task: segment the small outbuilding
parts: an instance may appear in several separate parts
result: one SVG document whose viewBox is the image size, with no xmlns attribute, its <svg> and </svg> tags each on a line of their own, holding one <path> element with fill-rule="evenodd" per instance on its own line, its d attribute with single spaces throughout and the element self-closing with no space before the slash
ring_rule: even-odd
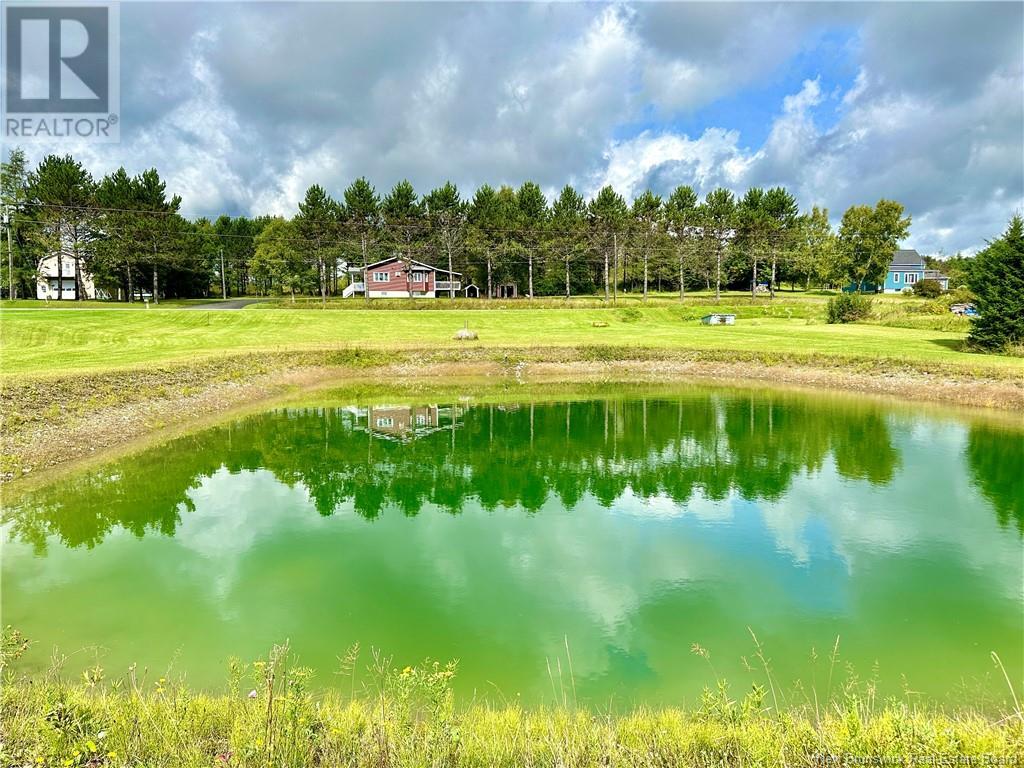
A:
<svg viewBox="0 0 1024 768">
<path fill-rule="evenodd" d="M 736 314 L 726 314 L 714 313 L 702 317 L 701 320 L 702 324 L 709 325 L 735 325 Z"/>
<path fill-rule="evenodd" d="M 470 283 L 463 288 L 464 292 L 465 298 L 472 298 L 474 299 L 479 298 L 479 288 L 474 284 Z"/>
</svg>

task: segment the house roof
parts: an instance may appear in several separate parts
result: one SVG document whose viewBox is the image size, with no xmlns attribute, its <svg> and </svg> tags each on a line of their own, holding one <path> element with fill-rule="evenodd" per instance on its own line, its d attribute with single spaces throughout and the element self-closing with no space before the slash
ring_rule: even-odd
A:
<svg viewBox="0 0 1024 768">
<path fill-rule="evenodd" d="M 365 267 L 349 266 L 350 271 L 359 271 L 368 270 L 381 265 L 393 262 L 403 262 L 404 260 L 396 256 L 392 256 L 367 265 Z M 460 272 L 454 271 L 450 272 L 445 269 L 436 267 L 417 260 L 411 260 L 414 270 L 418 267 L 426 270 L 461 276 Z"/>
<path fill-rule="evenodd" d="M 914 249 L 900 249 L 895 252 L 890 266 L 890 270 L 898 268 L 911 267 L 924 268 L 924 258 Z"/>
</svg>

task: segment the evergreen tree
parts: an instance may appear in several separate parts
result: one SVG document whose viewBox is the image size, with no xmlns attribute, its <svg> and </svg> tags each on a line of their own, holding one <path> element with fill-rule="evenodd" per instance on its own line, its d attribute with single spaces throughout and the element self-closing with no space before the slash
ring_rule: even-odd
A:
<svg viewBox="0 0 1024 768">
<path fill-rule="evenodd" d="M 538 185 L 531 181 L 527 181 L 516 191 L 516 200 L 522 231 L 522 235 L 519 241 L 520 246 L 526 253 L 528 264 L 528 296 L 531 300 L 534 295 L 534 255 L 541 243 L 541 236 L 546 226 L 549 213 L 546 199 Z"/>
<path fill-rule="evenodd" d="M 498 244 L 497 257 L 494 263 L 497 281 L 501 283 L 516 278 L 520 270 L 516 268 L 525 262 L 526 249 L 520 236 L 525 226 L 524 219 L 516 192 L 511 186 L 503 185 L 495 195 L 497 219 L 494 235 Z"/>
<path fill-rule="evenodd" d="M 975 257 L 975 264 L 969 274 L 970 288 L 975 295 L 979 317 L 973 320 L 969 338 L 971 343 L 983 349 L 1000 350 L 1012 345 L 1024 345 L 1024 222 L 1020 215 L 1014 215 L 1004 235 L 993 242 Z"/>
<path fill-rule="evenodd" d="M 702 233 L 705 240 L 710 246 L 709 251 L 714 260 L 714 268 L 716 301 L 720 300 L 723 268 L 727 248 L 735 233 L 736 221 L 736 201 L 732 192 L 722 187 L 708 193 L 703 204 L 698 208 Z"/>
<path fill-rule="evenodd" d="M 34 207 L 36 225 L 31 228 L 30 237 L 34 242 L 37 261 L 36 272 L 41 269 L 43 260 L 54 257 L 57 265 L 58 300 L 63 299 L 64 257 L 70 257 L 73 262 L 76 299 L 83 299 L 82 271 L 91 261 L 96 219 L 95 200 L 96 185 L 90 173 L 70 155 L 60 156 L 48 155 L 29 176 L 27 190 L 28 204 Z"/>
<path fill-rule="evenodd" d="M 780 253 L 788 252 L 795 243 L 799 208 L 795 198 L 784 187 L 773 187 L 765 193 L 762 207 L 768 222 L 768 244 L 771 261 L 770 295 L 774 298 L 778 278 L 778 257 Z"/>
<path fill-rule="evenodd" d="M 365 289 L 364 294 L 369 301 L 369 284 L 365 268 L 371 261 L 371 251 L 378 238 L 381 223 L 380 200 L 374 188 L 364 177 L 359 177 L 344 191 L 344 218 L 358 239 L 360 255 L 364 269 L 363 278 Z"/>
<path fill-rule="evenodd" d="M 336 276 L 339 251 L 340 224 L 343 216 L 341 207 L 320 185 L 313 185 L 307 189 L 303 200 L 299 205 L 299 212 L 294 221 L 299 234 L 305 241 L 306 248 L 310 249 L 316 266 L 316 276 L 322 303 L 326 305 L 326 297 L 331 276 Z M 364 268 L 366 264 L 366 246 L 368 235 L 363 238 L 362 254 Z M 376 226 L 376 201 L 374 197 L 374 211 L 373 221 Z M 348 200 L 349 191 L 345 191 Z"/>
<path fill-rule="evenodd" d="M 431 239 L 446 258 L 450 277 L 454 269 L 456 258 L 460 255 L 466 232 L 467 206 L 461 198 L 457 187 L 449 181 L 439 188 L 432 191 L 425 197 L 423 202 Z M 449 298 L 454 300 L 456 292 L 452 287 L 449 291 Z"/>
<path fill-rule="evenodd" d="M 632 208 L 632 222 L 634 226 L 634 239 L 642 259 L 642 299 L 645 303 L 648 295 L 650 259 L 652 254 L 659 245 L 664 223 L 663 216 L 662 199 L 648 190 L 643 193 L 634 200 Z"/>
<path fill-rule="evenodd" d="M 383 224 L 389 246 L 395 248 L 403 263 L 406 280 L 406 291 L 412 296 L 414 249 L 417 244 L 421 243 L 424 232 L 423 210 L 412 184 L 406 179 L 395 185 L 389 194 L 385 197 L 381 207 Z"/>
<path fill-rule="evenodd" d="M 34 211 L 27 205 L 29 176 L 25 152 L 20 148 L 16 147 L 10 150 L 8 158 L 0 167 L 0 198 L 7 229 L 0 237 L 0 247 L 4 252 L 4 256 L 0 261 L 0 289 L 4 290 L 9 298 L 35 295 L 35 270 L 34 261 L 30 252 L 28 234 L 33 227 Z"/>
<path fill-rule="evenodd" d="M 562 275 L 557 274 L 556 265 L 564 268 L 564 294 L 567 299 L 572 296 L 574 282 L 578 292 L 592 290 L 593 281 L 589 274 L 578 269 L 573 273 L 571 266 L 581 264 L 586 252 L 583 243 L 586 219 L 586 201 L 571 185 L 565 185 L 552 207 L 550 221 L 551 237 L 547 240 L 545 253 L 550 257 L 545 282 L 549 293 L 556 294 Z"/>
<path fill-rule="evenodd" d="M 500 234 L 497 230 L 501 219 L 497 193 L 490 185 L 484 184 L 476 192 L 468 211 L 469 232 L 468 237 L 470 248 L 485 264 L 486 284 L 486 298 L 493 298 L 493 271 L 495 252 L 500 245 Z"/>
<path fill-rule="evenodd" d="M 604 186 L 588 206 L 589 229 L 592 241 L 603 258 L 603 273 L 605 301 L 609 300 L 609 289 L 613 290 L 613 299 L 617 294 L 617 273 L 619 250 L 618 236 L 625 226 L 629 212 L 625 200 L 610 186 Z"/>
<path fill-rule="evenodd" d="M 180 196 L 175 195 L 168 199 L 166 193 L 166 186 L 155 169 L 149 169 L 133 179 L 134 201 L 131 208 L 136 218 L 136 247 L 143 249 L 152 277 L 152 301 L 158 304 L 161 289 L 159 276 L 162 268 L 166 270 L 173 266 L 181 252 L 180 234 L 182 222 L 177 214 L 181 203 Z"/>
<path fill-rule="evenodd" d="M 694 255 L 697 230 L 697 195 L 692 187 L 684 185 L 676 188 L 667 200 L 665 208 L 667 230 L 678 259 L 678 277 L 680 301 L 685 299 L 685 269 L 687 258 Z"/>
<path fill-rule="evenodd" d="M 762 255 L 769 250 L 768 242 L 771 236 L 771 222 L 766 203 L 766 192 L 761 188 L 755 187 L 748 190 L 738 204 L 736 213 L 737 231 L 734 243 L 735 251 L 745 256 L 751 267 L 751 297 L 755 296 L 758 284 L 758 268 Z"/>
</svg>

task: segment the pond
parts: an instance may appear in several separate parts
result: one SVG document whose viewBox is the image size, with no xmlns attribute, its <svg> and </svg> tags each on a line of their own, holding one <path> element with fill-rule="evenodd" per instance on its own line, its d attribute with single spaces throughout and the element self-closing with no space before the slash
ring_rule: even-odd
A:
<svg viewBox="0 0 1024 768">
<path fill-rule="evenodd" d="M 803 697 L 857 678 L 882 692 L 936 701 L 1001 699 L 1007 686 L 990 653 L 998 653 L 1012 681 L 1024 677 L 1024 432 L 1017 425 L 871 401 L 777 392 L 689 388 L 576 399 L 434 398 L 410 402 L 369 394 L 344 406 L 284 407 L 235 420 L 58 480 L 10 499 L 4 514 L 3 620 L 36 641 L 22 663 L 28 671 L 46 668 L 58 647 L 70 675 L 97 663 L 115 677 L 135 663 L 151 675 L 182 676 L 196 687 L 221 688 L 230 658 L 254 659 L 285 640 L 322 686 L 340 685 L 339 658 L 356 642 L 365 661 L 376 647 L 402 666 L 426 659 L 457 659 L 459 696 L 532 703 L 568 700 L 594 704 L 691 703 L 720 677 L 741 693 L 770 676 L 782 696 Z"/>
</svg>

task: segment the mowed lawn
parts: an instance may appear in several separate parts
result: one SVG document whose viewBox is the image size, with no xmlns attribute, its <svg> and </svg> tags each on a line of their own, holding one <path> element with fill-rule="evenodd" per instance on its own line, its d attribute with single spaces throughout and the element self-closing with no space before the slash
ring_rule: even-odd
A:
<svg viewBox="0 0 1024 768">
<path fill-rule="evenodd" d="M 353 348 L 421 350 L 467 346 L 488 347 L 584 346 L 600 345 L 794 354 L 809 354 L 947 364 L 981 372 L 994 369 L 1024 374 L 1024 359 L 962 352 L 962 333 L 866 325 L 830 325 L 801 318 L 740 318 L 735 326 L 708 327 L 668 306 L 638 309 L 434 310 L 353 310 L 335 311 L 252 308 L 230 311 L 155 309 L 146 311 L 55 309 L 43 311 L 5 309 L 0 317 L 3 371 L 5 375 L 56 373 L 130 367 L 241 352 Z M 456 342 L 451 336 L 466 323 L 480 335 L 477 342 Z M 594 327 L 595 320 L 607 323 L 607 327 Z"/>
</svg>

